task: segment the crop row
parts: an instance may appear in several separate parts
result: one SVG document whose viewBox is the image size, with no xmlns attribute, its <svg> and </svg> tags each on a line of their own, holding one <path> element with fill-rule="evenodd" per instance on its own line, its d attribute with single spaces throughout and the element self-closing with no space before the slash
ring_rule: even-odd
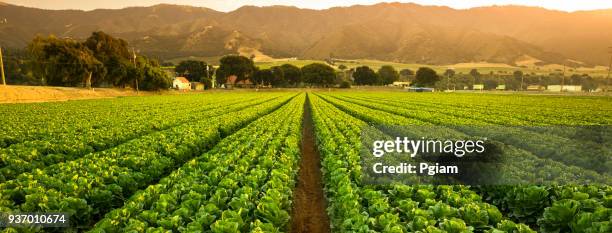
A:
<svg viewBox="0 0 612 233">
<path fill-rule="evenodd" d="M 506 159 L 505 178 L 509 184 L 518 181 L 533 183 L 537 183 L 540 177 L 565 183 L 573 182 L 578 183 L 604 183 L 608 182 L 608 175 L 600 174 L 590 170 L 564 164 L 560 162 L 544 158 L 540 158 L 531 152 L 517 147 L 512 144 L 508 144 L 503 152 Z M 437 117 L 436 124 L 421 120 L 432 115 L 426 114 L 415 117 L 406 117 L 393 112 L 405 112 L 401 110 L 392 110 L 384 111 L 325 95 L 321 97 L 338 108 L 364 121 L 380 125 L 414 126 L 415 125 L 456 125 L 462 122 L 470 122 L 459 118 L 451 118 Z M 405 136 L 414 136 L 418 138 L 424 135 L 436 135 L 440 138 L 465 138 L 471 135 L 459 131 L 462 130 L 472 133 L 469 127 L 448 126 L 450 127 L 439 129 L 425 128 L 428 132 L 417 132 L 418 127 L 410 127 L 411 132 L 405 132 Z M 504 142 L 512 141 L 505 136 L 510 135 L 521 138 L 514 132 L 497 137 L 493 134 L 492 140 L 498 139 Z M 581 157 L 590 162 L 592 160 L 597 161 L 597 158 Z M 521 140 L 522 146 L 529 144 L 529 140 Z M 571 155 L 580 159 L 581 155 Z M 448 119 L 442 123 L 437 123 L 441 120 Z M 498 129 L 507 130 L 512 128 L 500 128 Z M 490 137 L 491 132 L 487 132 L 487 137 Z M 482 131 L 477 130 L 476 135 Z M 546 139 L 542 144 L 546 145 Z M 532 145 L 538 143 L 534 141 Z M 549 147 L 556 148 L 554 145 Z"/>
<path fill-rule="evenodd" d="M 532 103 L 531 109 L 524 111 L 525 106 L 511 103 L 485 102 L 479 99 L 471 99 L 471 103 L 463 103 L 455 99 L 462 99 L 462 95 L 443 98 L 435 96 L 435 102 L 431 102 L 432 100 L 420 98 L 412 99 L 401 96 L 395 96 L 390 93 L 376 95 L 334 95 L 349 97 L 354 100 L 363 100 L 369 103 L 376 103 L 399 108 L 410 111 L 425 112 L 448 117 L 460 118 L 467 121 L 461 124 L 487 125 L 491 124 L 507 126 L 529 126 L 523 128 L 536 132 L 543 132 L 567 138 L 589 142 L 598 140 L 597 136 L 601 134 L 601 129 L 605 129 L 612 121 L 607 114 L 605 104 L 585 102 L 584 107 L 589 109 L 588 114 L 583 111 L 575 109 L 560 109 L 564 105 L 556 104 L 557 108 L 545 111 L 546 107 L 541 103 L 550 104 L 548 97 L 539 99 L 540 105 Z M 566 102 L 582 102 L 572 99 L 566 99 Z M 611 140 L 612 135 L 608 132 L 607 136 L 607 140 Z M 501 100 L 506 99 L 502 96 L 497 96 Z M 567 114 L 577 114 L 578 115 L 567 116 Z M 429 122 L 437 118 L 430 118 Z M 555 116 L 546 116 L 551 114 Z M 589 130 L 593 128 L 598 130 Z M 543 112 L 550 112 L 545 114 Z"/>
<path fill-rule="evenodd" d="M 608 129 L 604 127 L 540 127 L 518 126 L 502 126 L 484 121 L 483 117 L 475 120 L 476 116 L 486 116 L 482 113 L 477 111 L 471 112 L 468 117 L 453 115 L 454 110 L 439 110 L 443 112 L 433 112 L 412 107 L 395 105 L 392 101 L 382 102 L 361 100 L 338 96 L 333 96 L 340 100 L 365 107 L 398 115 L 436 125 L 447 126 L 458 131 L 471 135 L 485 137 L 532 152 L 535 155 L 586 169 L 608 173 L 612 171 L 612 152 L 598 141 L 601 134 L 608 137 L 612 137 Z M 570 139 L 557 134 L 560 130 L 569 132 L 586 131 L 581 134 L 588 134 L 593 136 L 594 140 L 585 140 L 584 136 L 575 135 Z"/>
<path fill-rule="evenodd" d="M 361 183 L 361 170 L 359 154 L 361 143 L 359 136 L 361 129 L 366 123 L 350 116 L 317 96 L 311 96 L 318 147 L 323 157 L 323 172 L 326 192 L 329 202 L 328 212 L 332 221 L 333 230 L 338 232 L 469 232 L 475 229 L 491 231 L 499 230 L 513 232 L 532 232 L 527 226 L 515 223 L 503 218 L 495 206 L 483 202 L 477 194 L 466 187 L 460 186 L 409 186 L 400 184 L 388 185 L 365 185 Z"/>
<path fill-rule="evenodd" d="M 199 102 L 207 102 L 205 98 L 198 97 L 200 101 L 185 102 L 179 98 L 166 96 L 162 97 L 148 97 L 120 98 L 104 100 L 88 100 L 54 103 L 8 104 L 3 105 L 0 111 L 3 117 L 0 121 L 0 148 L 4 148 L 14 144 L 51 138 L 68 133 L 81 134 L 87 133 L 85 129 L 94 130 L 102 129 L 111 125 L 122 125 L 146 119 L 152 120 L 151 125 L 155 124 L 157 115 L 167 115 L 172 112 L 184 112 L 197 107 Z M 141 122 L 142 127 L 147 126 L 148 122 Z"/>
<path fill-rule="evenodd" d="M 76 132 L 89 130 L 83 129 L 77 122 L 72 126 L 73 133 L 68 132 L 64 135 L 57 136 L 43 140 L 32 141 L 25 143 L 14 144 L 7 148 L 0 149 L 0 182 L 12 179 L 24 172 L 28 172 L 36 168 L 42 168 L 60 162 L 65 162 L 79 158 L 85 154 L 107 149 L 141 136 L 185 124 L 192 124 L 200 119 L 204 119 L 236 111 L 271 100 L 278 96 L 271 96 L 263 99 L 241 99 L 229 101 L 220 101 L 220 103 L 210 103 L 210 106 L 197 108 L 189 112 L 176 112 L 172 114 L 161 114 L 154 120 L 155 124 L 146 123 L 146 119 L 128 124 L 120 125 L 116 123 L 97 130 L 92 130 L 86 135 L 82 135 Z M 144 132 L 142 125 L 156 125 L 155 129 L 147 128 Z"/>
<path fill-rule="evenodd" d="M 475 190 L 480 191 L 488 201 L 497 205 L 514 220 L 536 225 L 546 232 L 565 231 L 579 229 L 585 230 L 584 221 L 590 220 L 596 222 L 600 222 L 610 215 L 610 186 L 586 186 L 589 188 L 579 188 L 572 186 L 558 186 L 554 188 L 539 186 L 507 186 L 503 188 L 495 187 L 479 187 Z M 568 181 L 587 178 L 598 183 L 604 183 L 610 180 L 604 175 L 599 175 L 573 167 L 569 167 L 554 161 L 540 159 L 523 150 L 510 147 L 510 150 L 504 151 L 512 158 L 512 162 L 505 167 L 503 173 L 507 182 L 513 179 L 535 181 L 542 177 L 551 177 L 560 181 Z M 414 124 L 427 124 L 427 122 L 417 122 L 412 118 L 403 119 L 394 114 L 388 115 L 395 110 L 388 112 L 368 108 L 351 102 L 330 97 L 323 98 L 338 108 L 352 115 L 372 123 L 381 124 L 409 125 Z M 561 215 L 571 217 L 559 218 L 559 213 L 567 209 L 567 205 L 573 206 L 570 211 L 571 215 Z M 447 137 L 454 136 L 458 133 L 450 129 L 441 133 Z M 591 231 L 595 229 L 605 229 L 606 224 L 602 223 L 592 228 L 587 228 Z M 450 122 L 441 122 L 442 126 Z M 533 191 L 541 189 L 546 192 Z M 454 121 L 461 121 L 461 118 Z M 589 191 L 580 191 L 584 189 Z"/>
<path fill-rule="evenodd" d="M 246 109 L 196 121 L 191 124 L 182 125 L 140 137 L 110 149 L 86 155 L 76 160 L 56 164 L 19 175 L 16 179 L 0 184 L 0 211 L 36 212 L 61 211 L 71 213 L 72 226 L 87 226 L 110 210 L 123 205 L 123 201 L 140 189 L 157 181 L 185 162 L 202 153 L 217 143 L 221 138 L 231 134 L 250 122 L 279 108 L 291 99 L 294 94 L 285 94 L 281 97 Z"/>
<path fill-rule="evenodd" d="M 447 111 L 469 113 L 474 111 L 483 113 L 491 116 L 489 120 L 495 121 L 497 117 L 510 118 L 515 121 L 529 122 L 529 125 L 551 124 L 556 125 L 589 125 L 596 124 L 609 125 L 612 121 L 609 113 L 612 109 L 609 105 L 609 98 L 591 97 L 577 97 L 551 96 L 503 95 L 469 94 L 446 94 L 422 95 L 411 93 L 352 93 L 343 95 L 355 98 L 365 98 L 371 100 L 381 100 L 390 103 L 392 102 L 402 104 L 406 107 L 414 106 L 434 111 Z"/>
<path fill-rule="evenodd" d="M 161 232 L 169 230 L 184 232 L 269 232 L 284 230 L 289 218 L 289 212 L 299 156 L 299 148 L 300 130 L 304 99 L 303 93 L 275 112 L 257 120 L 223 140 L 208 152 L 197 158 L 190 161 L 157 184 L 153 185 L 131 197 L 123 207 L 108 213 L 105 218 L 96 224 L 92 232 Z"/>
</svg>

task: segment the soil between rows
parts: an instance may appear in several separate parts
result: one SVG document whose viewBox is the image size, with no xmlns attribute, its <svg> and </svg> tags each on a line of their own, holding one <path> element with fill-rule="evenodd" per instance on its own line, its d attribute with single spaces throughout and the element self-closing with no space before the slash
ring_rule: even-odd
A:
<svg viewBox="0 0 612 233">
<path fill-rule="evenodd" d="M 316 147 L 314 133 L 314 128 L 311 113 L 309 97 L 307 96 L 304 106 L 301 149 L 302 155 L 298 177 L 298 183 L 294 191 L 294 199 L 291 220 L 291 233 L 323 233 L 330 232 L 330 223 L 326 211 L 326 201 L 323 190 L 320 161 L 320 155 Z"/>
</svg>

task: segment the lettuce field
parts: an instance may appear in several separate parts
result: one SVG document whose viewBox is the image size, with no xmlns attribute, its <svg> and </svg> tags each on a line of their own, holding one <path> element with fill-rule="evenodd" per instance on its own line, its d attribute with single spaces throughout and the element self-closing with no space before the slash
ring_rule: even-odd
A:
<svg viewBox="0 0 612 233">
<path fill-rule="evenodd" d="M 0 213 L 66 213 L 69 217 L 69 227 L 14 226 L 0 227 L 1 232 L 329 232 L 444 232 L 453 233 L 476 232 L 582 232 L 587 233 L 612 232 L 612 147 L 612 135 L 588 127 L 609 127 L 612 122 L 612 97 L 496 94 L 414 93 L 371 91 L 319 91 L 220 92 L 182 95 L 135 97 L 61 102 L 0 105 Z M 504 146 L 503 156 L 512 159 L 501 166 L 503 182 L 526 181 L 533 184 L 509 185 L 443 185 L 394 183 L 374 184 L 363 182 L 365 168 L 361 162 L 362 130 L 366 127 L 381 125 L 412 126 L 437 126 L 440 130 L 427 133 L 442 137 L 487 136 L 489 140 Z M 544 185 L 537 183 L 544 179 L 552 183 Z M 582 127 L 579 133 L 570 127 Z M 478 126 L 480 130 L 466 126 Z"/>
</svg>

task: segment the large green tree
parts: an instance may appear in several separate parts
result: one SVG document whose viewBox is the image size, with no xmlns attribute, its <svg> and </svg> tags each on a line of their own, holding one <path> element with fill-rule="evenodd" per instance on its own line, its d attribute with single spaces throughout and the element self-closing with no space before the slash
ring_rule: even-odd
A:
<svg viewBox="0 0 612 233">
<path fill-rule="evenodd" d="M 196 82 L 202 82 L 206 79 L 212 77 L 214 73 L 213 67 L 202 61 L 192 60 L 183 60 L 175 67 L 175 71 L 180 75 L 187 78 L 189 81 Z M 207 73 L 208 70 L 208 75 Z"/>
<path fill-rule="evenodd" d="M 438 82 L 440 78 L 436 72 L 432 69 L 428 67 L 422 67 L 417 70 L 415 80 L 413 83 L 414 86 L 421 87 L 433 87 L 437 81 Z"/>
<path fill-rule="evenodd" d="M 279 67 L 281 68 L 283 72 L 284 78 L 287 82 L 290 85 L 295 86 L 303 82 L 302 77 L 302 73 L 299 67 L 289 64 L 284 64 Z"/>
<path fill-rule="evenodd" d="M 272 86 L 279 87 L 286 86 L 288 83 L 285 77 L 283 69 L 279 66 L 274 66 L 270 68 L 270 69 L 272 73 L 272 78 L 270 83 Z"/>
<path fill-rule="evenodd" d="M 336 76 L 334 69 L 330 66 L 325 64 L 319 63 L 313 63 L 302 67 L 301 71 L 304 82 L 312 86 L 322 86 L 327 87 L 333 84 Z"/>
<path fill-rule="evenodd" d="M 41 79 L 43 84 L 59 86 L 72 86 L 87 85 L 92 83 L 92 73 L 106 73 L 103 63 L 96 59 L 92 51 L 87 48 L 83 43 L 70 39 L 59 39 L 53 36 L 45 38 L 41 37 L 37 37 L 29 44 L 28 49 L 33 59 L 30 62 L 35 75 Z"/>
<path fill-rule="evenodd" d="M 171 78 L 162 70 L 157 62 L 141 56 L 142 57 L 138 57 L 135 68 L 130 69 L 129 74 L 132 77 L 138 79 L 139 89 L 152 91 L 166 89 L 170 88 L 172 84 Z"/>
<path fill-rule="evenodd" d="M 376 85 L 381 83 L 380 78 L 370 67 L 366 66 L 361 66 L 356 68 L 355 72 L 353 73 L 354 83 L 357 85 Z"/>
<path fill-rule="evenodd" d="M 214 68 L 212 65 L 208 65 L 206 62 L 194 60 L 186 60 L 180 62 L 175 68 L 175 72 L 193 82 L 200 82 L 204 83 L 206 88 L 212 87 L 212 81 L 214 74 Z"/>
<path fill-rule="evenodd" d="M 156 61 L 141 56 L 135 61 L 131 61 L 127 43 L 123 40 L 114 38 L 102 32 L 94 32 L 84 43 L 71 39 L 59 39 L 53 36 L 45 37 L 36 37 L 29 45 L 27 50 L 30 58 L 30 71 L 43 85 L 68 86 L 98 86 L 104 83 L 115 86 L 136 85 L 136 79 L 143 89 L 152 90 L 163 89 L 169 87 L 169 78 Z"/>
<path fill-rule="evenodd" d="M 93 85 L 97 86 L 103 83 L 107 83 L 116 86 L 121 86 L 129 84 L 130 78 L 125 76 L 129 75 L 126 73 L 133 65 L 132 61 L 133 55 L 128 48 L 128 43 L 124 40 L 117 38 L 115 38 L 101 31 L 94 32 L 84 43 L 87 48 L 92 51 L 94 57 L 104 65 L 106 72 L 97 72 L 93 74 L 94 78 Z"/>
<path fill-rule="evenodd" d="M 267 85 L 271 83 L 274 77 L 274 74 L 273 74 L 271 69 L 256 69 L 252 76 L 251 81 L 252 81 L 258 86 L 263 85 Z"/>
<path fill-rule="evenodd" d="M 393 66 L 388 65 L 384 65 L 379 68 L 378 72 L 377 72 L 383 85 L 387 85 L 399 80 L 399 75 L 398 71 L 395 70 Z"/>
<path fill-rule="evenodd" d="M 255 70 L 254 61 L 246 57 L 238 55 L 229 55 L 221 58 L 220 61 L 220 65 L 216 72 L 216 79 L 219 84 L 226 83 L 228 77 L 234 75 L 238 78 L 236 81 L 240 81 L 249 79 L 252 75 Z"/>
</svg>

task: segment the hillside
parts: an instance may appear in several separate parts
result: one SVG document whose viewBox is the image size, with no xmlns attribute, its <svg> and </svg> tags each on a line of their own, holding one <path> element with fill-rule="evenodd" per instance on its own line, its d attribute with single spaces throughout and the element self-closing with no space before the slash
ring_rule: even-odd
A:
<svg viewBox="0 0 612 233">
<path fill-rule="evenodd" d="M 0 5 L 0 41 L 4 47 L 24 47 L 34 36 L 52 34 L 62 37 L 85 38 L 93 31 L 101 30 L 126 39 L 143 53 L 163 58 L 187 56 L 217 56 L 229 53 L 264 54 L 275 57 L 295 57 L 317 59 L 332 57 L 351 59 L 374 59 L 410 63 L 444 64 L 466 62 L 492 62 L 514 64 L 524 57 L 531 57 L 546 63 L 563 63 L 570 59 L 590 65 L 607 65 L 608 59 L 606 48 L 612 44 L 612 31 L 603 29 L 612 28 L 612 10 L 568 12 L 554 11 L 541 8 L 513 6 L 496 6 L 458 10 L 446 7 L 423 6 L 414 4 L 383 3 L 369 6 L 336 7 L 325 10 L 312 10 L 283 6 L 261 7 L 245 6 L 231 12 L 225 13 L 205 8 L 162 4 L 149 7 L 134 7 L 117 10 L 98 10 L 88 11 L 66 10 L 43 10 L 6 4 Z"/>
</svg>

